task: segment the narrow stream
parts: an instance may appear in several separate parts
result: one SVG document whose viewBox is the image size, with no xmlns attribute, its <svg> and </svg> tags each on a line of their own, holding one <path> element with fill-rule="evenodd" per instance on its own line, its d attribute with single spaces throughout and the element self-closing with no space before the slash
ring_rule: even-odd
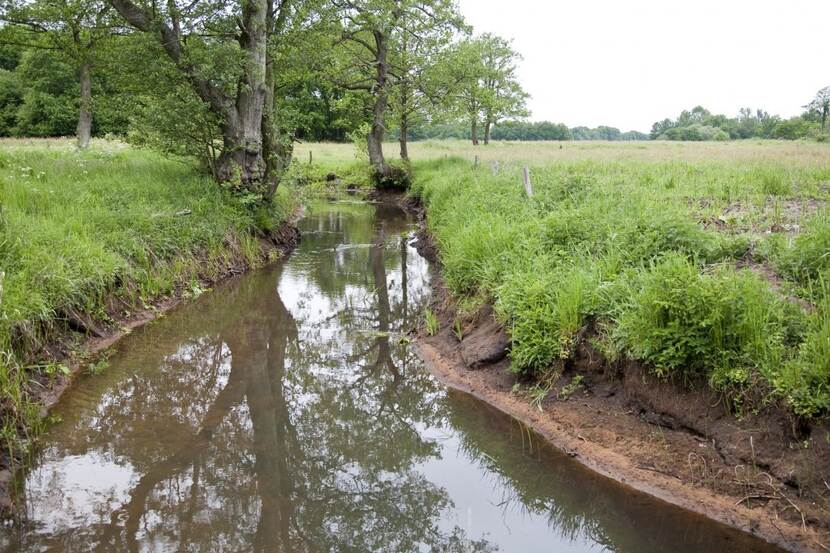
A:
<svg viewBox="0 0 830 553">
<path fill-rule="evenodd" d="M 55 410 L 61 421 L 52 427 L 36 464 L 20 483 L 25 516 L 20 523 L 0 529 L 0 546 L 7 551 L 79 551 L 490 552 L 778 552 L 757 540 L 656 501 L 592 474 L 542 442 L 518 423 L 466 395 L 449 391 L 425 372 L 404 336 L 421 318 L 429 293 L 429 267 L 410 245 L 414 222 L 396 207 L 355 203 L 318 204 L 301 223 L 302 245 L 285 261 L 226 283 L 119 342 L 101 375 L 82 377 Z"/>
</svg>

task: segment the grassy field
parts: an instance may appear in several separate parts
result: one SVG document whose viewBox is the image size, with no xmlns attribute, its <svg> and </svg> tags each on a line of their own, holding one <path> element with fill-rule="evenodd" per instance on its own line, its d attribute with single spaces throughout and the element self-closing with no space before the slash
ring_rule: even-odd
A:
<svg viewBox="0 0 830 553">
<path fill-rule="evenodd" d="M 493 301 L 513 340 L 513 370 L 543 379 L 574 353 L 579 338 L 589 340 L 611 360 L 624 356 L 644 362 L 654 374 L 692 386 L 705 384 L 722 393 L 737 412 L 777 403 L 803 419 L 826 416 L 830 411 L 830 149 L 822 144 L 762 142 L 702 143 L 655 143 L 502 144 L 474 149 L 453 144 L 425 143 L 417 145 L 414 190 L 428 206 L 428 224 L 438 243 L 446 281 L 462 305 L 472 311 L 483 301 Z M 521 183 L 521 166 L 530 166 L 535 195 L 528 200 Z M 481 159 L 478 169 L 470 162 L 475 154 Z"/>
<path fill-rule="evenodd" d="M 435 160 L 450 157 L 460 157 L 473 161 L 476 155 L 487 166 L 496 161 L 501 163 L 518 162 L 536 165 L 548 164 L 563 161 L 647 161 L 658 162 L 675 161 L 696 162 L 729 161 L 750 163 L 772 161 L 789 165 L 794 169 L 827 166 L 828 145 L 811 142 L 781 141 L 681 142 L 674 141 L 618 142 L 571 141 L 565 142 L 495 142 L 487 146 L 472 146 L 468 141 L 454 140 L 410 142 L 409 151 L 413 161 Z M 311 150 L 313 163 L 331 167 L 341 167 L 356 160 L 355 149 L 351 144 L 323 143 L 300 143 L 295 146 L 295 159 L 306 164 Z M 387 143 L 383 150 L 391 160 L 398 156 L 398 143 Z"/>
<path fill-rule="evenodd" d="M 710 383 L 738 408 L 776 400 L 804 418 L 822 416 L 830 412 L 830 295 L 828 291 L 830 239 L 830 147 L 821 144 L 758 142 L 702 143 L 501 143 L 475 148 L 460 140 L 412 143 L 415 189 L 429 207 L 429 224 L 439 242 L 447 282 L 468 309 L 492 300 L 512 333 L 514 370 L 542 377 L 571 354 L 584 327 L 598 329 L 589 337 L 610 357 L 627 356 L 645 361 L 657 375 Z M 13 454 L 24 447 L 31 432 L 37 433 L 38 406 L 29 400 L 33 371 L 56 375 L 61 365 L 43 363 L 43 348 L 66 330 L 73 313 L 107 321 L 107 304 L 115 297 L 136 308 L 219 275 L 230 263 L 253 263 L 261 252 L 255 235 L 276 225 L 293 208 L 298 195 L 328 190 L 323 175 L 333 170 L 347 183 L 365 184 L 368 173 L 351 144 L 298 144 L 293 167 L 272 211 L 253 210 L 198 173 L 191 164 L 104 140 L 80 154 L 69 140 L 0 140 L 0 443 Z M 520 177 L 523 165 L 530 165 L 536 196 L 525 198 Z M 389 143 L 386 151 L 392 158 L 398 145 Z"/>
<path fill-rule="evenodd" d="M 107 303 L 117 298 L 136 309 L 178 291 L 198 288 L 201 280 L 212 280 L 230 265 L 257 263 L 262 252 L 256 233 L 277 226 L 294 207 L 290 191 L 282 189 L 272 210 L 251 211 L 241 199 L 231 197 L 187 163 L 169 160 L 151 152 L 135 150 L 116 142 L 96 142 L 88 151 L 78 152 L 70 140 L 0 140 L 0 398 L 0 442 L 13 455 L 24 448 L 30 432 L 36 432 L 38 406 L 29 400 L 33 370 L 52 375 L 64 369 L 58 364 L 41 364 L 45 346 L 65 332 L 74 313 L 107 322 Z"/>
</svg>

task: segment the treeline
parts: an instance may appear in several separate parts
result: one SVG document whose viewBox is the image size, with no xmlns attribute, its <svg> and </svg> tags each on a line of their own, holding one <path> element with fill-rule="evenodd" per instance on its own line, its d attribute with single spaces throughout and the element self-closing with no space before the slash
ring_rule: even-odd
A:
<svg viewBox="0 0 830 553">
<path fill-rule="evenodd" d="M 516 120 L 505 120 L 493 126 L 490 133 L 492 140 L 519 141 L 558 141 L 581 140 L 608 140 L 612 141 L 623 140 L 647 140 L 649 135 L 635 131 L 622 132 L 617 128 L 605 126 L 590 128 L 584 126 L 569 128 L 564 124 L 545 121 L 535 122 Z M 410 130 L 409 140 L 442 139 L 472 139 L 469 126 L 456 123 L 446 123 L 419 127 Z M 398 136 L 397 131 L 394 136 Z"/>
<path fill-rule="evenodd" d="M 502 120 L 527 116 L 526 95 L 515 76 L 519 56 L 509 41 L 492 34 L 475 35 L 452 0 L 251 0 L 216 3 L 203 0 L 172 0 L 160 4 L 152 0 L 10 0 L 0 4 L 0 136 L 77 136 L 78 147 L 85 148 L 92 136 L 116 133 L 133 142 L 173 154 L 199 157 L 216 180 L 266 201 L 274 194 L 297 140 L 353 140 L 364 151 L 379 187 L 405 185 L 408 175 L 407 164 L 391 165 L 382 149 L 390 130 L 398 130 L 401 159 L 408 160 L 407 144 L 411 129 L 443 122 L 463 122 L 473 143 L 490 141 L 492 129 Z"/>
<path fill-rule="evenodd" d="M 754 110 L 747 108 L 741 109 L 737 117 L 730 117 L 720 114 L 713 114 L 702 106 L 698 106 L 690 110 L 685 110 L 675 119 L 666 119 L 654 123 L 649 135 L 651 139 L 669 140 L 702 141 L 712 140 L 719 141 L 754 138 L 795 140 L 804 138 L 824 141 L 828 140 L 827 127 L 827 119 L 830 112 L 830 87 L 825 87 L 805 106 L 803 114 L 788 119 L 784 119 L 760 109 Z"/>
</svg>

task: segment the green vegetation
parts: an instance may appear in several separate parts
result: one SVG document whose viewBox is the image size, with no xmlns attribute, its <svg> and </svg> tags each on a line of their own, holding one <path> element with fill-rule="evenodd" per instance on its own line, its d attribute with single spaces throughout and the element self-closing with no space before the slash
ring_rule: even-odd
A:
<svg viewBox="0 0 830 553">
<path fill-rule="evenodd" d="M 221 276 L 231 267 L 259 264 L 264 254 L 258 237 L 266 234 L 293 211 L 290 189 L 283 189 L 270 206 L 251 205 L 249 196 L 232 194 L 216 186 L 197 172 L 190 162 L 167 160 L 155 153 L 133 150 L 120 143 L 96 142 L 88 150 L 78 151 L 68 141 L 3 142 L 0 157 L 0 321 L 0 395 L 0 427 L 5 449 L 13 452 L 23 449 L 30 430 L 35 434 L 38 406 L 32 403 L 29 392 L 38 386 L 36 375 L 46 347 L 79 321 L 108 322 L 113 304 L 137 310 L 151 302 Z"/>
<path fill-rule="evenodd" d="M 830 330 L 830 220 L 828 214 L 830 163 L 824 145 L 804 146 L 796 152 L 783 145 L 760 143 L 709 158 L 710 146 L 687 144 L 671 149 L 655 144 L 639 156 L 613 156 L 606 149 L 549 162 L 531 164 L 534 196 L 528 200 L 521 184 L 521 151 L 494 170 L 457 157 L 416 163 L 417 180 L 412 190 L 428 207 L 428 224 L 439 245 L 444 277 L 451 291 L 465 301 L 492 301 L 512 336 L 512 369 L 541 379 L 574 353 L 578 338 L 593 341 L 612 359 L 626 356 L 644 363 L 654 375 L 690 386 L 706 385 L 721 393 L 737 411 L 779 402 L 796 415 L 808 418 L 830 414 L 830 369 L 828 353 Z M 558 149 L 548 148 L 548 156 L 554 157 Z"/>
<path fill-rule="evenodd" d="M 432 310 L 428 309 L 425 312 L 424 316 L 427 334 L 433 336 L 437 334 L 440 329 L 440 325 L 436 315 Z"/>
<path fill-rule="evenodd" d="M 651 139 L 683 141 L 723 141 L 732 139 L 767 138 L 791 140 L 807 138 L 823 141 L 827 141 L 826 126 L 827 113 L 830 108 L 830 86 L 820 90 L 801 115 L 786 120 L 760 109 L 754 111 L 749 108 L 742 108 L 737 117 L 730 117 L 720 114 L 714 114 L 700 105 L 690 110 L 684 110 L 675 120 L 665 119 L 654 123 L 650 135 Z"/>
</svg>

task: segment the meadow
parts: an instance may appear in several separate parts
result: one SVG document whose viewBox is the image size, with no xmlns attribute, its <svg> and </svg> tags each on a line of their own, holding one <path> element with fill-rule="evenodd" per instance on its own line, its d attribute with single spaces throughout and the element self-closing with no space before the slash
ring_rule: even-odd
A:
<svg viewBox="0 0 830 553">
<path fill-rule="evenodd" d="M 588 339 L 610 359 L 632 358 L 645 362 L 656 375 L 696 385 L 702 382 L 723 393 L 736 410 L 780 402 L 800 418 L 824 417 L 830 410 L 830 253 L 830 145 L 801 142 L 740 141 L 724 143 L 632 142 L 497 143 L 476 148 L 461 141 L 424 141 L 410 144 L 415 193 L 428 208 L 428 224 L 439 245 L 444 277 L 461 304 L 470 312 L 484 302 L 493 302 L 512 339 L 513 370 L 543 380 Z M 285 219 L 305 197 L 332 188 L 325 175 L 335 171 L 343 184 L 367 185 L 370 173 L 352 144 L 301 143 L 296 146 L 294 163 L 271 208 L 253 207 L 245 197 L 231 194 L 197 171 L 195 164 L 111 141 L 96 140 L 88 151 L 78 151 L 70 140 L 0 140 L 0 214 L 0 439 L 9 456 L 23 451 L 42 423 L 30 394 L 43 378 L 66 370 L 48 351 L 80 321 L 111 325 L 112 302 L 138 311 L 174 294 L 199 293 L 201 283 L 220 277 L 231 266 L 256 265 L 262 258 L 260 238 Z M 529 166 L 535 194 L 527 199 L 520 180 L 523 166 Z M 386 144 L 390 158 L 398 144 Z"/>
<path fill-rule="evenodd" d="M 37 433 L 40 406 L 30 399 L 40 384 L 34 375 L 53 377 L 66 370 L 48 351 L 77 324 L 111 326 L 110 310 L 114 304 L 125 310 L 139 310 L 175 293 L 198 293 L 203 282 L 213 281 L 234 266 L 258 264 L 263 252 L 259 239 L 293 212 L 293 197 L 287 189 L 280 192 L 272 208 L 250 209 L 244 198 L 232 196 L 196 170 L 192 162 L 167 159 L 150 151 L 133 149 L 121 142 L 95 141 L 90 149 L 79 152 L 70 140 L 0 140 L 0 398 L 0 440 L 10 457 L 25 450 L 30 436 Z"/>
<path fill-rule="evenodd" d="M 442 143 L 418 145 L 428 154 L 415 163 L 413 193 L 424 200 L 429 228 L 437 242 L 445 280 L 464 312 L 473 313 L 483 302 L 492 302 L 512 337 L 512 370 L 535 379 L 551 381 L 585 340 L 611 362 L 627 358 L 641 362 L 655 375 L 690 387 L 709 386 L 720 394 L 737 414 L 775 404 L 804 420 L 828 415 L 830 406 L 830 148 L 823 144 L 765 142 L 715 143 L 627 143 L 500 144 L 479 149 L 447 147 L 447 157 L 441 156 Z M 527 198 L 521 176 L 523 166 L 529 166 L 534 194 Z"/>
</svg>

